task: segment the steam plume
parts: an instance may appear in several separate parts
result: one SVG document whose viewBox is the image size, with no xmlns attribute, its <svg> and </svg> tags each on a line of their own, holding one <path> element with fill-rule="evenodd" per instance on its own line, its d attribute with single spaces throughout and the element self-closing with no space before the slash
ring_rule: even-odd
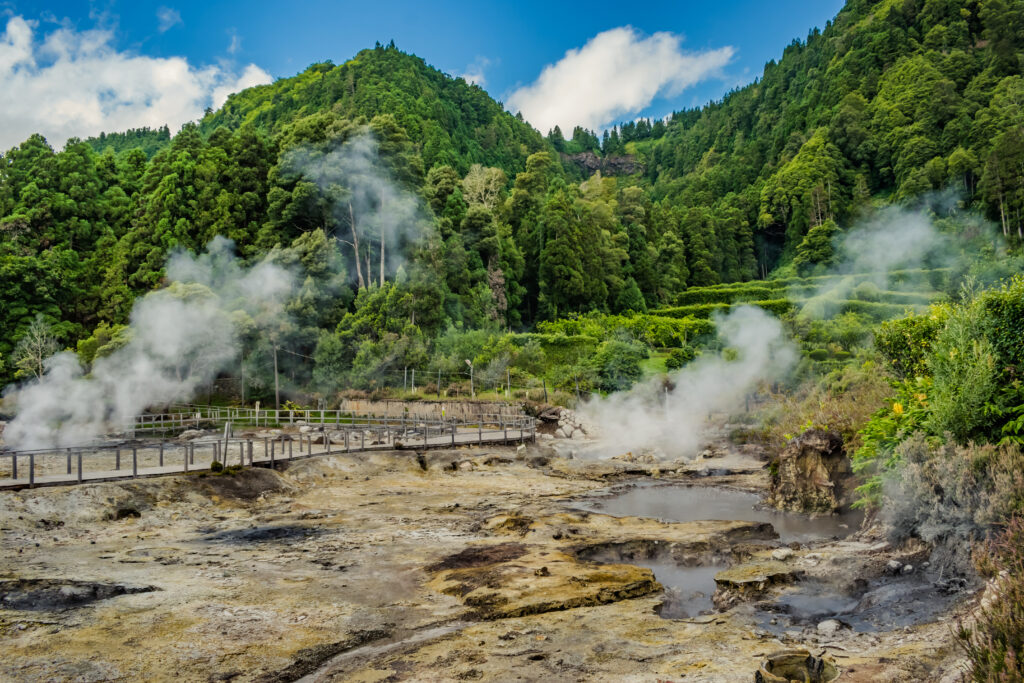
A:
<svg viewBox="0 0 1024 683">
<path fill-rule="evenodd" d="M 235 323 L 249 317 L 265 325 L 284 315 L 282 305 L 296 283 L 290 272 L 266 260 L 247 270 L 234 258 L 232 242 L 218 236 L 209 246 L 207 253 L 197 256 L 179 252 L 169 260 L 167 271 L 173 285 L 137 300 L 130 316 L 130 342 L 108 356 L 96 359 L 88 377 L 72 352 L 63 352 L 48 359 L 44 377 L 8 394 L 18 413 L 3 433 L 8 446 L 17 449 L 55 448 L 94 442 L 102 434 L 129 426 L 137 415 L 150 406 L 190 400 L 196 392 L 238 357 L 239 345 Z"/>
<path fill-rule="evenodd" d="M 286 153 L 284 167 L 317 184 L 320 192 L 332 202 L 335 236 L 351 246 L 356 253 L 356 272 L 367 284 L 396 272 L 405 262 L 405 252 L 422 236 L 429 225 L 418 197 L 401 186 L 380 160 L 378 140 L 367 130 L 355 136 L 336 149 L 326 153 L 309 147 L 294 148 Z"/>
<path fill-rule="evenodd" d="M 629 451 L 658 451 L 668 457 L 693 457 L 704 441 L 710 413 L 732 412 L 758 384 L 782 379 L 794 364 L 798 356 L 777 318 L 757 307 L 739 306 L 714 321 L 727 350 L 719 355 L 705 354 L 669 376 L 675 390 L 667 393 L 659 382 L 648 383 L 629 391 L 593 399 L 581 408 L 582 415 L 592 423 L 600 426 L 601 438 L 598 455 L 613 456 Z"/>
</svg>

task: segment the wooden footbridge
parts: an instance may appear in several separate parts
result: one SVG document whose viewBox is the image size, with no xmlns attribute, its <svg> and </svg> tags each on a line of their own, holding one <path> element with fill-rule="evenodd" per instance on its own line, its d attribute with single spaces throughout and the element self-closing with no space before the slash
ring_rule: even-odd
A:
<svg viewBox="0 0 1024 683">
<path fill-rule="evenodd" d="M 378 417 L 323 410 L 261 410 L 238 408 L 189 409 L 176 412 L 139 416 L 126 432 L 127 438 L 99 444 L 35 450 L 0 451 L 0 489 L 63 485 L 208 471 L 214 466 L 273 467 L 280 462 L 323 455 L 403 449 L 422 449 L 477 445 L 506 445 L 536 440 L 536 421 L 525 415 L 483 415 L 460 419 L 409 414 L 396 417 Z M 217 429 L 215 433 L 187 440 L 167 440 L 163 435 L 187 429 Z M 137 438 L 141 434 L 150 434 L 150 438 Z"/>
</svg>

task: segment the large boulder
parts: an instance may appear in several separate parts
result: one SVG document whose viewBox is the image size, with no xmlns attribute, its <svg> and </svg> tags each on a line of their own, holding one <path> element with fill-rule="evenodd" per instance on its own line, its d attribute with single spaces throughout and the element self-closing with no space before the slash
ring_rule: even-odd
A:
<svg viewBox="0 0 1024 683">
<path fill-rule="evenodd" d="M 841 436 L 836 432 L 817 429 L 811 429 L 793 439 L 772 463 L 772 476 L 768 502 L 776 508 L 801 512 L 837 512 L 848 504 L 852 486 L 852 473 L 850 461 L 845 452 Z"/>
</svg>

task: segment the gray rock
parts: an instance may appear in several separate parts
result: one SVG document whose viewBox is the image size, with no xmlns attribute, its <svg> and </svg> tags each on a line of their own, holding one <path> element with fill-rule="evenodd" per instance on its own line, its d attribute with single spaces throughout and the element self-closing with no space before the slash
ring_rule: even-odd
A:
<svg viewBox="0 0 1024 683">
<path fill-rule="evenodd" d="M 887 566 L 887 570 L 892 573 L 899 573 L 903 567 L 902 563 L 897 560 L 893 559 L 888 561 Z"/>
<path fill-rule="evenodd" d="M 836 634 L 842 626 L 839 621 L 832 619 L 831 619 L 820 622 L 817 626 L 817 630 L 820 635 L 831 636 Z"/>
<path fill-rule="evenodd" d="M 909 574 L 913 572 L 914 571 L 914 567 L 912 565 L 908 564 L 902 567 L 902 573 L 905 574 Z"/>
<path fill-rule="evenodd" d="M 784 561 L 792 557 L 794 553 L 792 549 L 785 547 L 781 548 L 778 548 L 772 551 L 771 555 L 772 559 L 779 561 Z"/>
</svg>

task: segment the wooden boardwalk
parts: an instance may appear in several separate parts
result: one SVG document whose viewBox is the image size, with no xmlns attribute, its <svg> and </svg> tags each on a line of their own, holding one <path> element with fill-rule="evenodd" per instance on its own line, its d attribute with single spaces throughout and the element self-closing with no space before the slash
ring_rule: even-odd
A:
<svg viewBox="0 0 1024 683">
<path fill-rule="evenodd" d="M 408 418 L 400 429 L 370 423 L 326 426 L 315 432 L 277 435 L 268 437 L 218 439 L 212 436 L 188 442 L 134 441 L 112 446 L 57 449 L 42 451 L 0 452 L 0 490 L 76 484 L 208 472 L 215 461 L 227 466 L 272 467 L 281 462 L 322 456 L 401 449 L 411 450 L 478 445 L 508 445 L 536 439 L 536 427 L 532 418 L 518 417 L 496 425 L 475 424 L 471 425 L 437 421 L 430 425 L 422 423 L 414 427 Z"/>
</svg>

